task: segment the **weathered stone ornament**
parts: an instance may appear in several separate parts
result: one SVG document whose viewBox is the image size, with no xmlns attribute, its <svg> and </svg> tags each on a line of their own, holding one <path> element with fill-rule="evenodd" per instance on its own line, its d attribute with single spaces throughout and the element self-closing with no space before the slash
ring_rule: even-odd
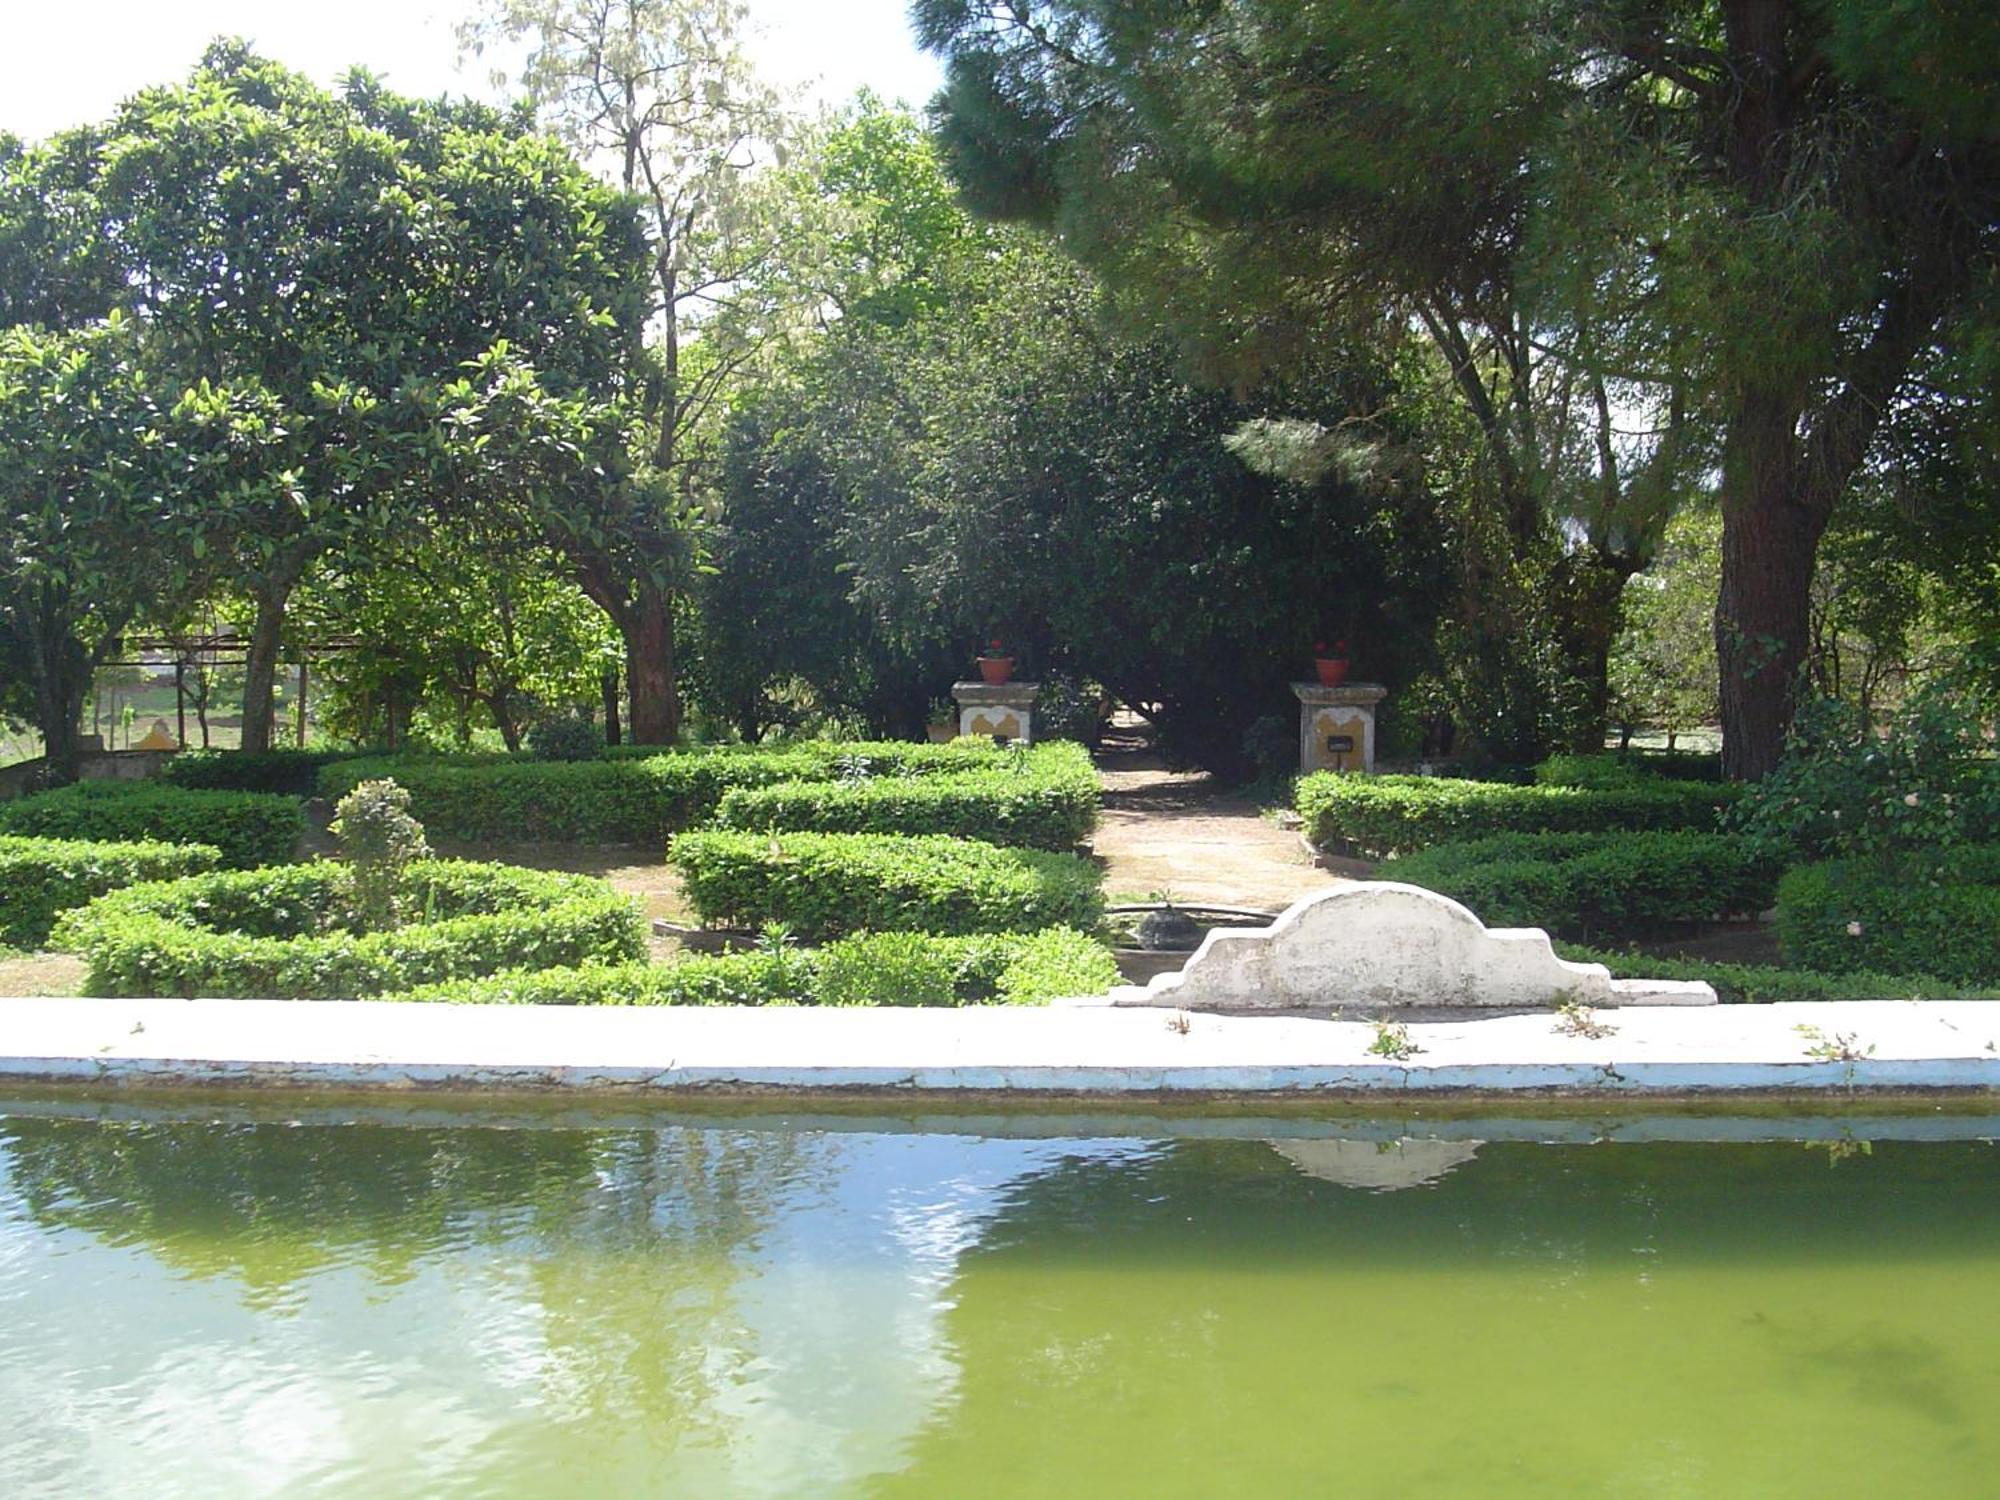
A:
<svg viewBox="0 0 2000 1500">
<path fill-rule="evenodd" d="M 998 684 L 967 680 L 953 683 L 953 696 L 960 710 L 959 734 L 995 738 L 1023 744 L 1033 742 L 1033 710 L 1040 684 L 1029 682 L 1010 682 Z"/>
<path fill-rule="evenodd" d="M 1295 1011 L 1424 1007 L 1549 1008 L 1572 1002 L 1591 1007 L 1646 1005 L 1712 1005 L 1718 1002 L 1712 986 L 1696 982 L 1612 979 L 1604 965 L 1563 961 L 1541 929 L 1489 929 L 1463 905 L 1424 888 L 1392 882 L 1359 882 L 1330 888 L 1297 901 L 1266 928 L 1214 928 L 1181 971 L 1157 976 L 1147 986 L 1113 989 L 1104 1003 L 1169 1007 L 1192 1011 Z"/>
</svg>

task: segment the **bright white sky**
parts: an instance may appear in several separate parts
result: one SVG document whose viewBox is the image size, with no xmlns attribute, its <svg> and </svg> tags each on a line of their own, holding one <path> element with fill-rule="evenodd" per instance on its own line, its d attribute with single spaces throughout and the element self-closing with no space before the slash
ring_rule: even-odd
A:
<svg viewBox="0 0 2000 1500">
<path fill-rule="evenodd" d="M 0 0 L 0 130 L 30 140 L 107 115 L 118 101 L 140 88 L 186 76 L 208 41 L 219 35 L 242 35 L 285 64 L 327 83 L 360 62 L 400 92 L 421 96 L 450 92 L 490 96 L 486 65 L 457 66 L 454 28 L 472 0 Z M 938 65 L 910 40 L 903 0 L 750 0 L 751 30 L 745 48 L 769 83 L 805 88 L 809 99 L 836 105 L 865 85 L 884 97 L 922 106 L 939 84 Z"/>
</svg>

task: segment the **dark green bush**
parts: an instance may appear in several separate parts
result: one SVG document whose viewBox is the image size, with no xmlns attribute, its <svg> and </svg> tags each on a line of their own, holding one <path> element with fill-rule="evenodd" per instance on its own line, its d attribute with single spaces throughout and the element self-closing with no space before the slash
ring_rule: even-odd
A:
<svg viewBox="0 0 2000 1500">
<path fill-rule="evenodd" d="M 2000 998 L 2000 986 L 1968 987 L 1953 985 L 1925 976 L 1858 972 L 1837 974 L 1804 969 L 1658 957 L 1636 952 L 1600 950 L 1563 942 L 1557 946 L 1562 956 L 1573 961 L 1603 963 L 1614 977 L 1705 981 L 1713 985 L 1724 1003 L 1771 1003 L 1897 999 L 1928 1000 Z"/>
<path fill-rule="evenodd" d="M 589 718 L 577 713 L 567 713 L 540 719 L 530 727 L 527 737 L 529 753 L 537 760 L 548 762 L 570 762 L 596 760 L 603 755 L 607 747 L 603 729 Z"/>
<path fill-rule="evenodd" d="M 755 927 L 779 921 L 808 941 L 868 930 L 952 933 L 1027 931 L 1055 925 L 1093 926 L 1102 914 L 1098 867 L 1076 855 L 1010 848 L 944 836 L 694 831 L 675 838 L 667 859 L 680 873 L 686 895 L 704 921 Z"/>
<path fill-rule="evenodd" d="M 1311 841 L 1322 847 L 1374 858 L 1409 853 L 1438 844 L 1513 832 L 1715 831 L 1721 811 L 1740 794 L 1734 785 L 1652 779 L 1596 788 L 1510 784 L 1453 778 L 1391 775 L 1367 776 L 1320 772 L 1299 779 L 1295 801 Z"/>
<path fill-rule="evenodd" d="M 643 953 L 643 931 L 634 905 L 595 879 L 492 864 L 426 861 L 407 867 L 397 905 L 421 919 L 391 931 L 357 930 L 345 870 L 329 863 L 214 874 L 128 887 L 60 919 L 54 940 L 86 958 L 86 994 L 347 999 L 368 998 L 426 983 L 505 970 L 635 959 Z"/>
<path fill-rule="evenodd" d="M 218 850 L 208 845 L 155 842 L 101 842 L 0 835 L 0 943 L 21 948 L 41 947 L 61 913 L 86 905 L 97 897 L 133 884 L 196 874 L 213 868 L 219 861 Z"/>
<path fill-rule="evenodd" d="M 1874 860 L 1831 861 L 1798 867 L 1786 873 L 1777 888 L 1777 936 L 1788 963 L 1832 973 L 1872 972 L 1928 975 L 1961 985 L 2000 982 L 2000 848 L 1988 846 L 1957 851 L 1948 871 L 1939 875 L 1928 863 L 1898 869 Z"/>
<path fill-rule="evenodd" d="M 350 750 L 279 749 L 256 753 L 228 750 L 190 750 L 175 756 L 166 763 L 161 778 L 174 785 L 194 790 L 229 790 L 309 797 L 316 791 L 318 774 L 325 767 L 343 760 L 360 758 L 363 752 Z"/>
<path fill-rule="evenodd" d="M 1095 770 L 1081 746 L 1055 742 L 1012 753 L 1006 762 L 991 769 L 923 776 L 879 777 L 844 781 L 797 781 L 732 791 L 722 799 L 715 820 L 722 827 L 856 833 L 946 834 L 998 844 L 1062 851 L 1087 842 L 1095 828 L 1099 788 Z"/>
<path fill-rule="evenodd" d="M 729 790 L 788 781 L 892 777 L 901 780 L 1003 762 L 1003 754 L 989 744 L 957 742 L 948 745 L 810 742 L 786 747 L 722 746 L 663 752 L 624 747 L 590 762 L 541 762 L 515 757 L 382 757 L 330 765 L 320 776 L 319 794 L 336 801 L 364 779 L 393 778 L 411 794 L 411 811 L 433 835 L 488 841 L 540 840 L 659 844 L 672 834 L 708 821 Z"/>
<path fill-rule="evenodd" d="M 117 841 L 152 840 L 183 844 L 204 844 L 218 849 L 223 865 L 245 869 L 292 860 L 304 831 L 303 807 L 298 798 L 254 792 L 206 791 L 148 782 L 88 781 L 0 805 L 0 832 L 48 837 Z"/>
<path fill-rule="evenodd" d="M 1505 834 L 1464 842 L 1437 845 L 1378 867 L 1377 878 L 1419 885 L 1460 901 L 1492 926 L 1536 926 L 1579 937 L 1636 935 L 1670 923 L 1710 920 L 1762 911 L 1771 905 L 1780 871 L 1777 862 L 1753 852 L 1741 840 L 1720 833 L 1646 832 Z"/>
<path fill-rule="evenodd" d="M 501 1004 L 613 1005 L 892 1005 L 947 1006 L 982 1003 L 1043 1004 L 1058 998 L 1099 994 L 1119 982 L 1117 966 L 1105 946 L 1072 929 L 1054 928 L 1031 934 L 985 934 L 955 937 L 883 932 L 845 939 L 821 949 L 783 952 L 769 949 L 719 956 L 692 956 L 670 964 L 597 965 L 532 972 L 513 971 L 485 978 L 451 981 L 388 996 L 393 1000 Z"/>
</svg>

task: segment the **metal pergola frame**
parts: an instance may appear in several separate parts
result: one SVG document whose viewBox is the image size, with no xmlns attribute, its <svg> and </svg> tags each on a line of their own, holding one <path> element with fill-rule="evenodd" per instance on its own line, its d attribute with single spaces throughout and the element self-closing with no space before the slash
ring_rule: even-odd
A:
<svg viewBox="0 0 2000 1500">
<path fill-rule="evenodd" d="M 122 638 L 119 656 L 101 661 L 98 666 L 159 667 L 164 657 L 173 664 L 176 699 L 176 739 L 184 749 L 187 744 L 185 679 L 188 666 L 198 660 L 205 666 L 247 665 L 249 641 L 235 630 L 176 637 L 161 635 L 135 635 Z M 309 671 L 311 658 L 355 650 L 365 643 L 357 636 L 343 634 L 323 636 L 296 648 L 289 660 L 299 669 L 299 690 L 296 714 L 296 743 L 302 748 L 306 742 Z M 150 657 L 131 652 L 151 653 Z"/>
</svg>

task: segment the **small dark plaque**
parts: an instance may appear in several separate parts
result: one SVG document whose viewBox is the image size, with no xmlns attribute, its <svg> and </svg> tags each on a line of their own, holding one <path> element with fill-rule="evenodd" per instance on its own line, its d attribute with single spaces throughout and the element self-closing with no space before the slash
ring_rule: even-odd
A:
<svg viewBox="0 0 2000 1500">
<path fill-rule="evenodd" d="M 1353 736 L 1345 735 L 1328 735 L 1326 739 L 1326 748 L 1329 753 L 1352 753 L 1355 748 L 1355 741 Z"/>
</svg>

